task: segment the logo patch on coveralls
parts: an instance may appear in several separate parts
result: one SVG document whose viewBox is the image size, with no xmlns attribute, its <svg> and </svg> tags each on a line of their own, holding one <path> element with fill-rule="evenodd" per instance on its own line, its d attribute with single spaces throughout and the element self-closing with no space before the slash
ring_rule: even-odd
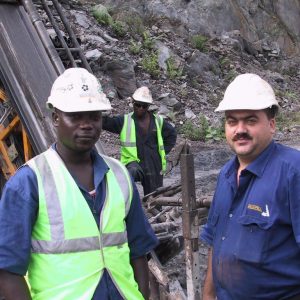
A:
<svg viewBox="0 0 300 300">
<path fill-rule="evenodd" d="M 248 204 L 247 209 L 253 210 L 258 212 L 261 213 L 262 216 L 266 217 L 270 217 L 270 215 L 268 205 L 265 205 L 265 211 L 263 211 L 263 210 L 260 206 L 253 204 Z"/>
</svg>

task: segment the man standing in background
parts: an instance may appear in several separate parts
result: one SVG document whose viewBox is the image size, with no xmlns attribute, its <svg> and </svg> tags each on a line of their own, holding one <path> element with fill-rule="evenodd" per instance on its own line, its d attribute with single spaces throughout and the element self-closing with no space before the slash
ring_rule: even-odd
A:
<svg viewBox="0 0 300 300">
<path fill-rule="evenodd" d="M 120 134 L 121 148 L 121 162 L 125 164 L 135 181 L 141 181 L 144 191 L 144 195 L 148 194 L 152 192 L 163 185 L 163 175 L 166 169 L 166 156 L 175 145 L 177 136 L 175 128 L 160 116 L 152 113 L 148 109 L 153 102 L 152 96 L 148 88 L 144 86 L 137 89 L 132 96 L 133 100 L 133 112 L 127 114 L 114 117 L 103 116 L 103 129 L 113 133 Z"/>
</svg>

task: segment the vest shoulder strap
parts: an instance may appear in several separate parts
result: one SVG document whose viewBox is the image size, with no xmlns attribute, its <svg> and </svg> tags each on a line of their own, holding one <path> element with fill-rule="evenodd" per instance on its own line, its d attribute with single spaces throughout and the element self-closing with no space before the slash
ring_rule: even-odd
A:
<svg viewBox="0 0 300 300">
<path fill-rule="evenodd" d="M 153 114 L 158 123 L 160 130 L 162 130 L 164 120 L 162 116 L 157 114 Z"/>
<path fill-rule="evenodd" d="M 115 175 L 118 182 L 121 188 L 124 198 L 126 202 L 125 206 L 126 208 L 126 216 L 128 213 L 130 208 L 132 197 L 133 190 L 131 181 L 130 176 L 127 169 L 126 168 L 122 163 L 115 159 L 111 157 L 101 154 L 101 156 Z"/>
</svg>

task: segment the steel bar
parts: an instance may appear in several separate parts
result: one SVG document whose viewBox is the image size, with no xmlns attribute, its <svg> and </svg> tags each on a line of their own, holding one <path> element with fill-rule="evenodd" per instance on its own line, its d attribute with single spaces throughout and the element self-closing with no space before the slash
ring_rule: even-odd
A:
<svg viewBox="0 0 300 300">
<path fill-rule="evenodd" d="M 76 67 L 77 66 L 72 54 L 59 28 L 57 23 L 54 18 L 50 10 L 46 1 L 45 0 L 41 0 L 43 7 L 48 17 L 50 22 L 53 27 L 62 46 L 65 49 L 67 56 L 71 63 L 72 67 Z"/>
<path fill-rule="evenodd" d="M 181 169 L 182 191 L 182 202 L 183 213 L 182 217 L 185 254 L 186 265 L 187 285 L 187 298 L 190 300 L 196 300 L 201 299 L 200 277 L 199 258 L 199 248 L 198 244 L 199 226 L 199 222 L 195 191 L 194 159 L 192 154 L 182 154 L 180 159 Z"/>
<path fill-rule="evenodd" d="M 79 48 L 67 48 L 72 52 L 78 52 L 82 50 Z M 59 48 L 59 47 L 55 49 L 58 51 L 64 51 L 67 49 L 63 48 Z"/>
<path fill-rule="evenodd" d="M 74 33 L 66 17 L 63 13 L 60 5 L 57 0 L 52 0 L 52 2 L 58 13 L 63 24 L 64 24 L 65 28 L 69 35 L 70 39 L 71 39 L 74 46 L 74 48 L 80 48 L 80 46 Z M 79 51 L 79 55 L 84 67 L 90 72 L 92 73 L 91 67 L 90 66 L 87 60 L 82 51 Z"/>
</svg>

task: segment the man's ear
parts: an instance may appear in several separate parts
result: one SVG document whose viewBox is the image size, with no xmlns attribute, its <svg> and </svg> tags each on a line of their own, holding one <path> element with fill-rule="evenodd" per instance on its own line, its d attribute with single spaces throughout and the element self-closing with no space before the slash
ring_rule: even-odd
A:
<svg viewBox="0 0 300 300">
<path fill-rule="evenodd" d="M 274 134 L 276 130 L 276 122 L 275 118 L 271 118 L 273 119 L 270 119 L 270 130 L 272 134 Z"/>
<path fill-rule="evenodd" d="M 59 122 L 59 115 L 57 111 L 54 111 L 52 114 L 52 121 L 54 126 L 57 127 Z"/>
</svg>

